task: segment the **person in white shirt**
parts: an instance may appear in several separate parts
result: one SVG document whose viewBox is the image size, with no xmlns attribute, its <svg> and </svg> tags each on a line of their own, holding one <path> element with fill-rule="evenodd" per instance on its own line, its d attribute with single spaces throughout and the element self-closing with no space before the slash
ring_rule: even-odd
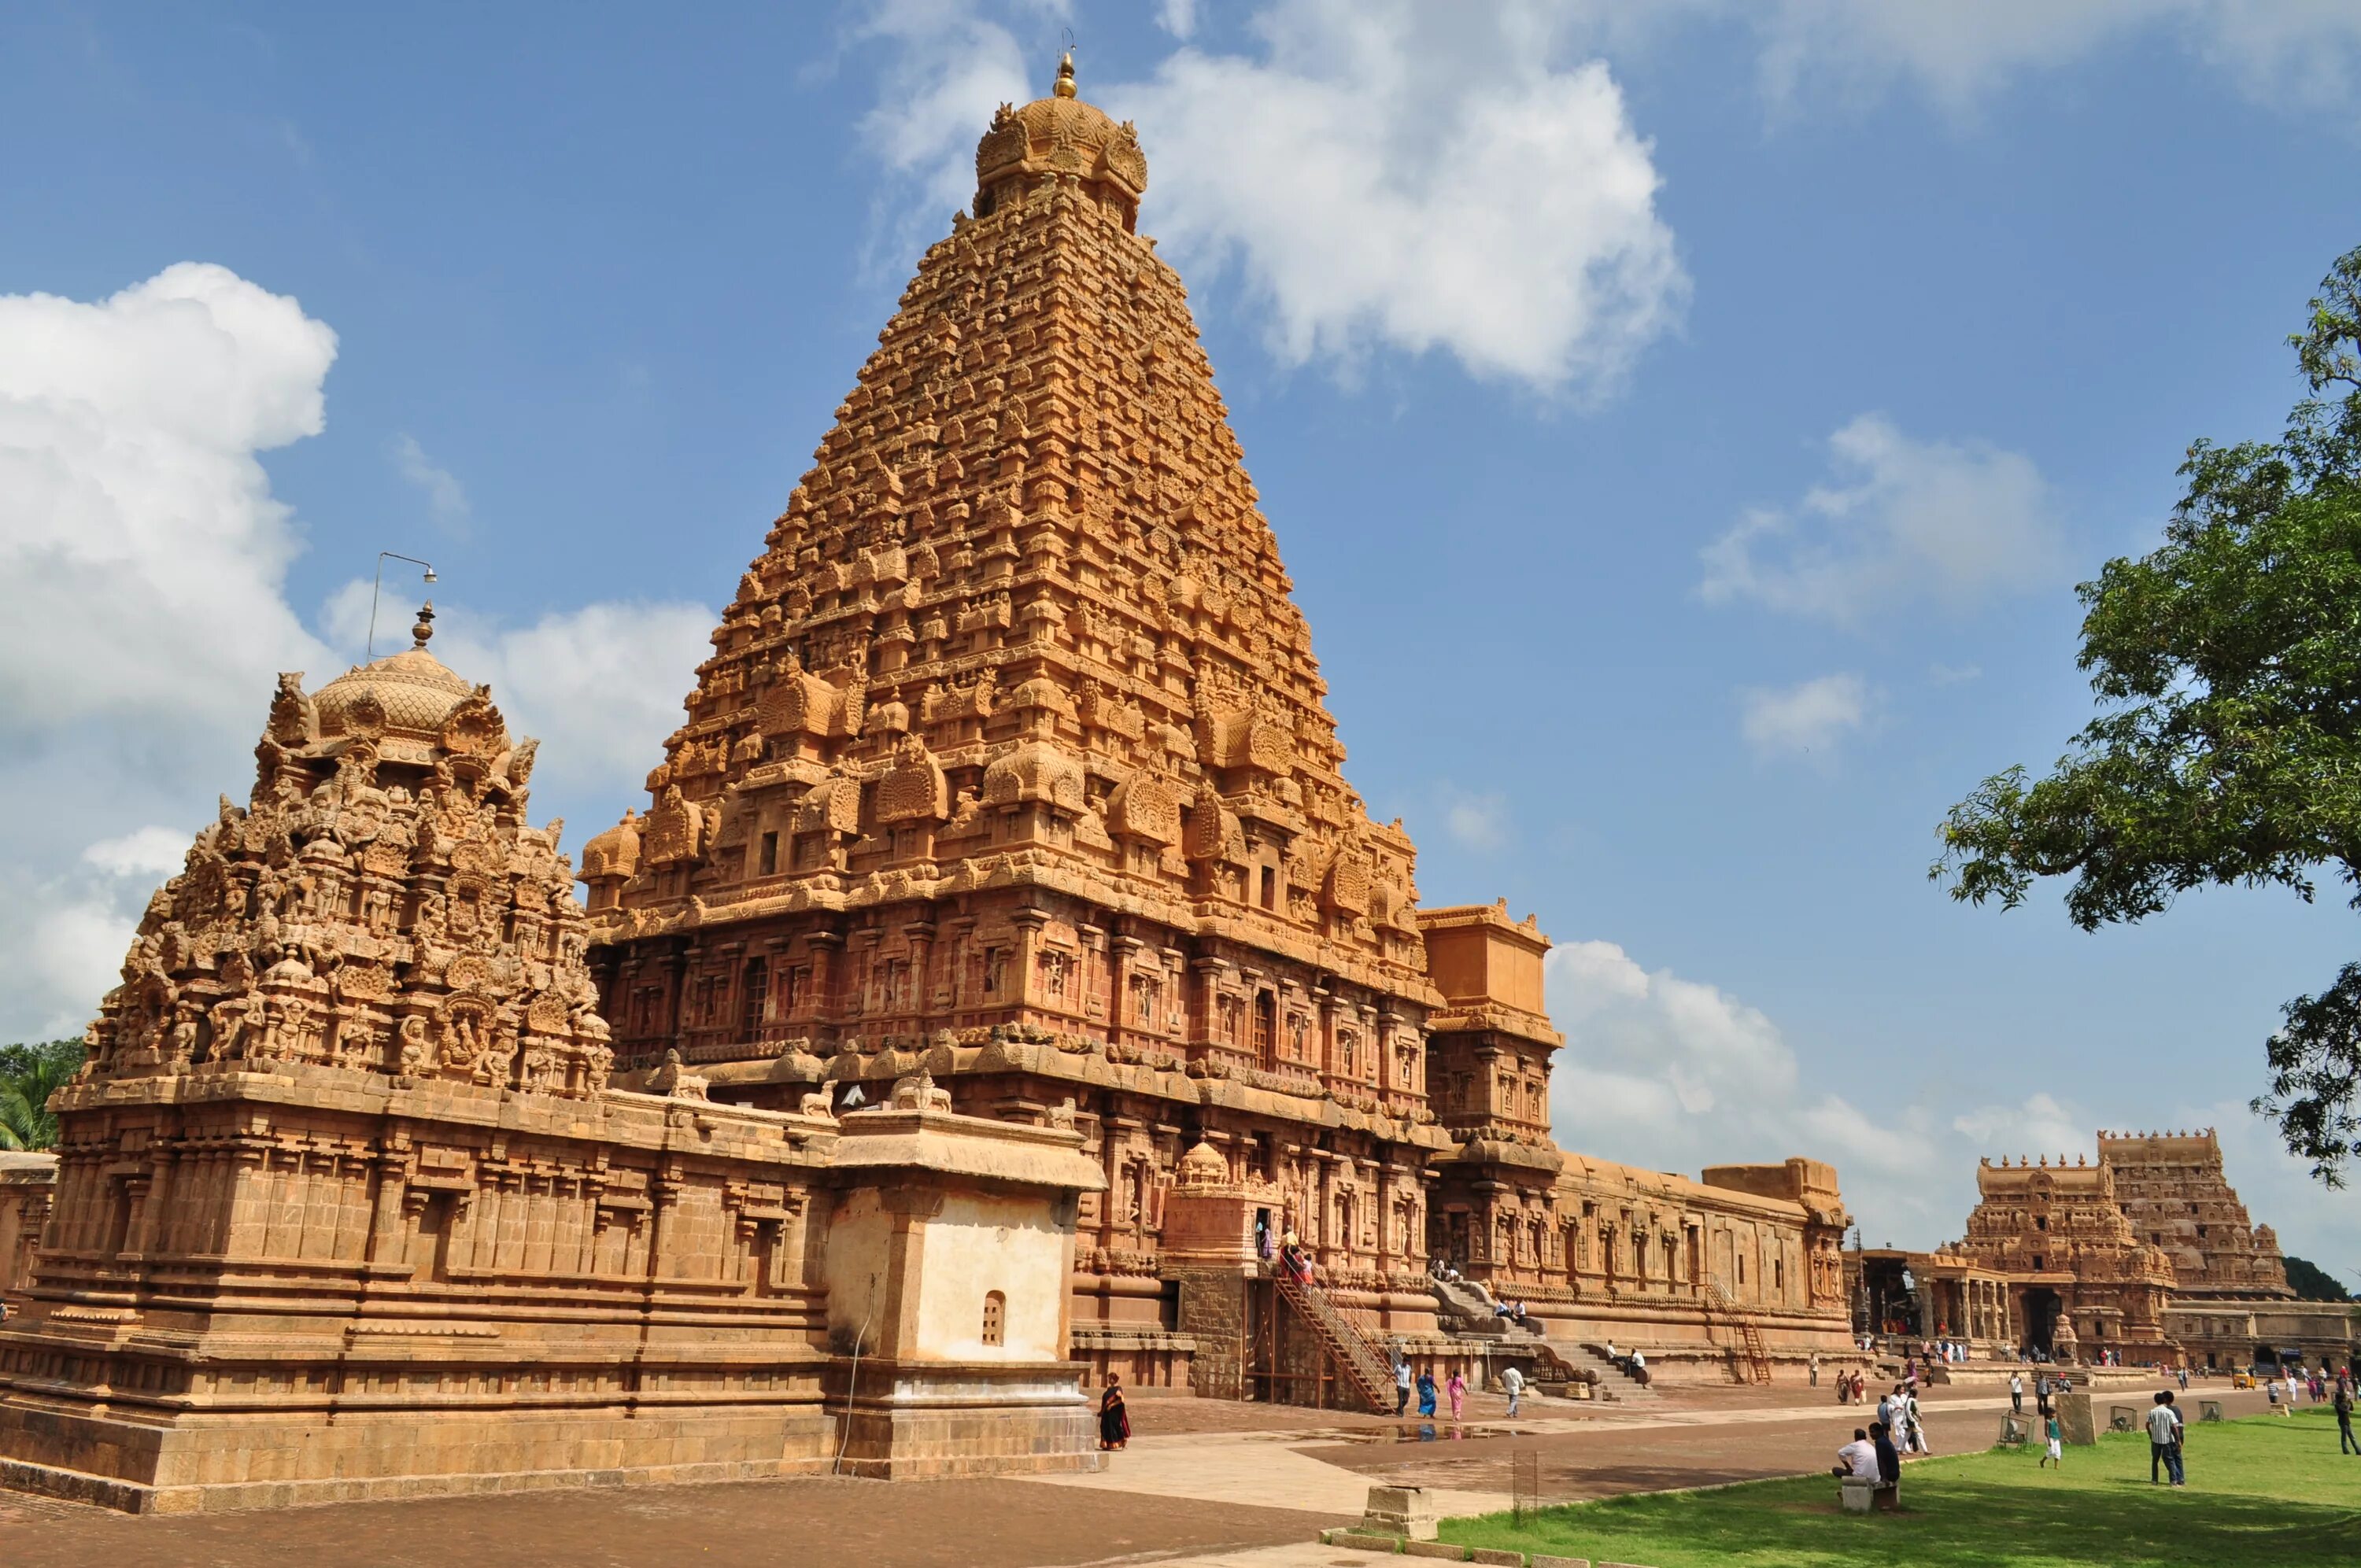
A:
<svg viewBox="0 0 2361 1568">
<path fill-rule="evenodd" d="M 2181 1446 L 2183 1423 L 2174 1405 L 2174 1396 L 2170 1390 L 2158 1392 L 2146 1421 L 2151 1442 L 2151 1485 L 2157 1484 L 2160 1466 L 2173 1487 L 2185 1485 Z"/>
<path fill-rule="evenodd" d="M 1907 1429 L 1909 1452 L 1924 1454 L 1931 1453 L 1931 1448 L 1927 1440 L 1921 1421 L 1918 1400 L 1915 1391 L 1906 1391 L 1904 1397 L 1905 1421 Z"/>
<path fill-rule="evenodd" d="M 1830 1472 L 1837 1476 L 1876 1480 L 1878 1474 L 1876 1450 L 1864 1429 L 1856 1429 L 1853 1441 L 1840 1447 L 1837 1454 L 1839 1462 Z"/>
<path fill-rule="evenodd" d="M 1520 1402 L 1524 1387 L 1524 1378 L 1520 1369 L 1512 1365 L 1504 1368 L 1500 1379 L 1502 1387 L 1508 1397 L 1507 1417 L 1513 1418 L 1518 1415 Z"/>
</svg>

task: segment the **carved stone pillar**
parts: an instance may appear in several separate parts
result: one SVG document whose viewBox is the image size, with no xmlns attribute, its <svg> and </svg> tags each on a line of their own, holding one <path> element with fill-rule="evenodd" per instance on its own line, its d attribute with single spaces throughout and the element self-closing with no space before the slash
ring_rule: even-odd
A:
<svg viewBox="0 0 2361 1568">
<path fill-rule="evenodd" d="M 836 991 L 845 939 L 841 931 L 822 929 L 808 933 L 807 942 L 811 957 L 812 976 L 809 1009 L 815 1023 L 831 1023 L 837 1017 Z"/>
<path fill-rule="evenodd" d="M 1130 983 L 1138 953 L 1147 946 L 1140 938 L 1127 934 L 1115 937 L 1110 945 L 1108 968 L 1110 997 L 1106 1033 L 1110 1044 L 1119 1043 L 1134 1022 L 1130 1014 Z"/>
<path fill-rule="evenodd" d="M 411 1167 L 408 1148 L 391 1145 L 378 1156 L 378 1178 L 365 1260 L 373 1268 L 401 1264 L 407 1240 L 402 1210 Z"/>
<path fill-rule="evenodd" d="M 1046 912 L 1027 908 L 1014 912 L 1011 918 L 1017 933 L 1015 962 L 1017 972 L 1014 996 L 1019 1006 L 1028 1009 L 1039 1004 L 1039 987 L 1037 976 L 1038 957 L 1042 948 L 1040 934 L 1048 920 Z"/>
<path fill-rule="evenodd" d="M 906 1002 L 914 1031 L 923 1036 L 931 1014 L 933 955 L 937 927 L 929 921 L 916 921 L 902 927 L 910 952 L 911 989 Z"/>
</svg>

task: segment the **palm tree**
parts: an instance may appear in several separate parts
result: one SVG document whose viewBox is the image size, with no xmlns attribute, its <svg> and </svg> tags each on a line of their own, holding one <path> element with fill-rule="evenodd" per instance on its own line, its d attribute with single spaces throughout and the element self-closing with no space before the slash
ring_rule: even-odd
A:
<svg viewBox="0 0 2361 1568">
<path fill-rule="evenodd" d="M 58 1137 L 58 1121 L 46 1108 L 50 1095 L 79 1070 L 81 1051 L 77 1047 L 71 1056 L 56 1051 L 38 1051 L 10 1071 L 0 1072 L 0 1150 L 44 1150 L 54 1146 Z"/>
</svg>

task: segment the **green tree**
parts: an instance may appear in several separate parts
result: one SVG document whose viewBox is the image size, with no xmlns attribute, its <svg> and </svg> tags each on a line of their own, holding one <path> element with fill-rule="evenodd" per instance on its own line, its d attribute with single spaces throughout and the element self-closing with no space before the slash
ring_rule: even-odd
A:
<svg viewBox="0 0 2361 1568">
<path fill-rule="evenodd" d="M 2086 609 L 2080 656 L 2102 709 L 2048 775 L 2032 783 L 2022 765 L 1992 776 L 1948 815 L 1932 875 L 1961 901 L 2019 905 L 2039 877 L 2066 877 L 2068 915 L 2085 930 L 2161 913 L 2181 891 L 2207 885 L 2279 885 L 2310 901 L 2322 867 L 2343 878 L 2361 908 L 2361 248 L 2340 258 L 2312 303 L 2308 327 L 2290 339 L 2312 394 L 2294 408 L 2279 440 L 2223 446 L 2198 441 L 2180 471 L 2189 482 L 2158 549 L 2137 560 L 2116 558 L 2078 590 Z M 2337 1187 L 2361 1139 L 2361 964 L 2353 964 L 2319 995 L 2296 999 L 2267 1047 L 2268 1086 L 2253 1102 L 2325 1184 Z"/>
<path fill-rule="evenodd" d="M 49 1097 L 79 1069 L 85 1057 L 83 1044 L 76 1039 L 0 1046 L 0 1149 L 41 1150 L 54 1146 L 58 1131 L 56 1118 L 46 1110 Z"/>
<path fill-rule="evenodd" d="M 2300 1299 L 2310 1301 L 2350 1302 L 2354 1298 L 2338 1280 L 2326 1270 L 2301 1257 L 2287 1255 L 2283 1259 L 2289 1283 Z"/>
</svg>

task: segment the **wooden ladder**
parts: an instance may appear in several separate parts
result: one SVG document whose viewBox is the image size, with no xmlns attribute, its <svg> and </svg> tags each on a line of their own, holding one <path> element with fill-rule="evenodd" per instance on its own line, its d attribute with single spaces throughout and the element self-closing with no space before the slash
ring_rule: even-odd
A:
<svg viewBox="0 0 2361 1568">
<path fill-rule="evenodd" d="M 1726 1318 L 1739 1343 L 1732 1352 L 1740 1381 L 1764 1386 L 1772 1381 L 1768 1354 L 1756 1323 L 1741 1312 L 1719 1280 L 1708 1284 L 1708 1299 L 1711 1311 Z"/>
<path fill-rule="evenodd" d="M 1343 1375 L 1342 1380 L 1352 1388 L 1373 1413 L 1391 1414 L 1394 1386 L 1391 1368 L 1378 1349 L 1345 1318 L 1322 1290 L 1280 1266 L 1272 1270 L 1279 1293 L 1294 1309 L 1313 1332 Z"/>
</svg>

